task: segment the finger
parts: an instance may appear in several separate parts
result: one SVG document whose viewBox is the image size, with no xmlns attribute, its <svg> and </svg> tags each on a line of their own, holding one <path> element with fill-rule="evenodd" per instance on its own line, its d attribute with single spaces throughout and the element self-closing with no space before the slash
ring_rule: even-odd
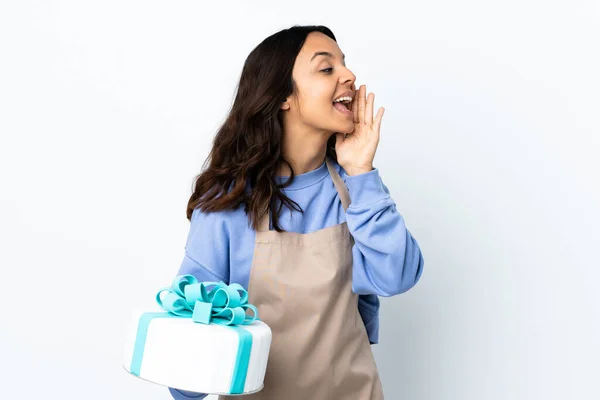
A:
<svg viewBox="0 0 600 400">
<path fill-rule="evenodd" d="M 373 125 L 373 116 L 374 98 L 374 94 L 370 92 L 367 98 L 367 101 L 365 113 L 365 120 L 366 124 L 371 125 L 369 126 Z"/>
<path fill-rule="evenodd" d="M 366 85 L 361 85 L 359 89 L 358 102 L 358 122 L 363 123 L 364 123 L 365 119 L 365 115 L 366 99 L 365 100 Z"/>
<path fill-rule="evenodd" d="M 353 113 L 353 120 L 355 124 L 359 122 L 358 117 L 358 109 L 357 102 L 358 104 L 359 93 L 357 92 L 355 92 L 354 98 L 351 105 L 351 109 Z"/>
<path fill-rule="evenodd" d="M 383 115 L 385 110 L 383 107 L 380 107 L 373 123 L 373 127 L 376 132 L 379 132 Z"/>
</svg>

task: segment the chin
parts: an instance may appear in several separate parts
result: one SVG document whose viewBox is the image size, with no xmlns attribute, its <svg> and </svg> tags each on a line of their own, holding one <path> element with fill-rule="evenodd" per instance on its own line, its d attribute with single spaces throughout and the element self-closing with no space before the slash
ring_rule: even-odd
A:
<svg viewBox="0 0 600 400">
<path fill-rule="evenodd" d="M 349 121 L 347 124 L 343 125 L 341 125 L 339 130 L 335 131 L 337 132 L 344 133 L 352 133 L 355 127 L 353 121 Z"/>
<path fill-rule="evenodd" d="M 341 131 L 341 132 L 348 133 L 352 132 L 354 128 L 354 122 L 352 118 L 346 118 L 342 117 L 342 118 L 344 122 L 340 123 L 338 126 L 340 127 Z M 338 115 L 338 121 L 340 117 Z"/>
<path fill-rule="evenodd" d="M 336 115 L 330 120 L 332 124 L 324 128 L 325 131 L 332 132 L 332 134 L 339 133 L 350 133 L 355 129 L 354 123 L 352 118 L 345 119 L 344 117 L 339 117 L 341 115 Z"/>
</svg>

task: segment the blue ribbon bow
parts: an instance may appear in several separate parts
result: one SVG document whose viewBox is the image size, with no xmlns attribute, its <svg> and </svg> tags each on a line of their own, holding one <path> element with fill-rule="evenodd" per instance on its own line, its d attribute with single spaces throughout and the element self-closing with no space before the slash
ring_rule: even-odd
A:
<svg viewBox="0 0 600 400">
<path fill-rule="evenodd" d="M 200 282 L 192 275 L 180 275 L 175 277 L 170 288 L 161 289 L 156 296 L 156 300 L 161 307 L 172 314 L 184 317 L 192 317 L 192 321 L 206 324 L 213 323 L 224 325 L 243 325 L 250 324 L 255 320 L 259 320 L 257 308 L 248 302 L 248 293 L 239 283 L 233 283 L 228 285 L 223 282 Z M 249 318 L 246 314 L 246 309 L 251 309 L 254 315 Z M 161 293 L 168 291 L 167 295 L 161 298 Z M 214 286 L 211 290 L 207 288 Z"/>
<path fill-rule="evenodd" d="M 141 369 L 147 333 L 150 322 L 155 318 L 166 318 L 191 317 L 194 322 L 208 324 L 212 323 L 226 326 L 236 331 L 239 337 L 237 354 L 230 389 L 230 394 L 240 394 L 244 392 L 245 383 L 252 346 L 252 334 L 246 330 L 237 326 L 249 324 L 259 319 L 256 307 L 248 302 L 248 293 L 242 286 L 236 283 L 228 285 L 223 282 L 200 282 L 192 275 L 180 275 L 175 277 L 170 288 L 161 289 L 156 296 L 156 301 L 167 313 L 150 312 L 142 315 L 138 324 L 136 339 L 130 370 L 133 375 L 140 376 Z M 255 315 L 249 318 L 246 314 L 246 309 L 251 309 Z M 161 296 L 164 291 L 168 292 L 165 296 Z"/>
</svg>

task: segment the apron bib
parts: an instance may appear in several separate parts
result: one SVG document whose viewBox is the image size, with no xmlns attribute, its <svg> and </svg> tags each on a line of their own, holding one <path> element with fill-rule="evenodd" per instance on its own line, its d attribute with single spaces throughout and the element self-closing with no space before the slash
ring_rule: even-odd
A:
<svg viewBox="0 0 600 400">
<path fill-rule="evenodd" d="M 246 400 L 383 400 L 383 389 L 365 327 L 358 310 L 358 295 L 352 291 L 352 247 L 354 241 L 345 222 L 307 234 L 269 230 L 269 211 L 260 221 L 256 236 L 254 252 L 248 287 L 249 301 L 257 307 L 260 319 L 272 329 L 272 340 L 264 382 L 264 388 L 259 392 L 241 397 Z M 341 177 L 326 157 L 327 166 L 345 211 L 350 203 L 349 193 Z M 220 395 L 218 400 L 234 400 L 240 397 Z"/>
</svg>

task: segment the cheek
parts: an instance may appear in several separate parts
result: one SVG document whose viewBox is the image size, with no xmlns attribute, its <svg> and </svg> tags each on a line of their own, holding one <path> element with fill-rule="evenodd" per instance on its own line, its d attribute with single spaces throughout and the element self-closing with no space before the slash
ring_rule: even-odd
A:
<svg viewBox="0 0 600 400">
<path fill-rule="evenodd" d="M 313 93 L 312 95 L 306 98 L 302 105 L 303 109 L 308 112 L 310 109 L 310 113 L 319 114 L 328 113 L 333 110 L 333 104 L 332 97 L 329 93 L 325 94 L 321 93 Z"/>
<path fill-rule="evenodd" d="M 333 98 L 335 95 L 335 87 L 333 86 L 320 83 L 314 83 L 306 93 L 307 100 L 311 101 L 313 103 L 317 103 L 322 104 L 327 103 L 332 104 Z"/>
</svg>

